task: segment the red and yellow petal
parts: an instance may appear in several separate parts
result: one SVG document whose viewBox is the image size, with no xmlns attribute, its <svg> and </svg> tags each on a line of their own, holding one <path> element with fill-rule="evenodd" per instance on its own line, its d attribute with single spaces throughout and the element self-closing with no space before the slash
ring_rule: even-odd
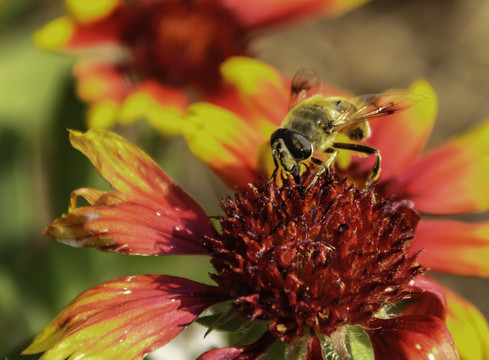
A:
<svg viewBox="0 0 489 360">
<path fill-rule="evenodd" d="M 127 124 L 140 119 L 145 119 L 153 127 L 165 135 L 178 135 L 182 133 L 182 127 L 184 124 L 184 118 L 188 104 L 188 100 L 184 91 L 180 89 L 166 86 L 154 80 L 146 80 L 135 87 L 130 94 L 125 100 L 118 115 L 118 121 L 122 124 Z"/>
<path fill-rule="evenodd" d="M 77 81 L 77 93 L 80 98 L 86 101 L 90 104 L 87 115 L 87 124 L 89 128 L 102 129 L 113 127 L 120 116 L 120 110 L 123 102 L 128 95 L 132 90 L 132 85 L 128 80 L 125 72 L 115 64 L 89 60 L 84 60 L 77 63 L 73 69 L 73 73 Z"/>
<path fill-rule="evenodd" d="M 90 103 L 108 99 L 116 101 L 120 103 L 127 96 L 131 90 L 131 85 L 124 71 L 114 63 L 110 63 L 90 60 L 82 60 L 75 64 L 73 68 L 73 74 L 77 81 L 77 94 L 81 99 Z"/>
<path fill-rule="evenodd" d="M 282 76 L 277 70 L 262 62 L 248 57 L 235 56 L 228 59 L 221 66 L 221 73 L 223 78 L 223 82 L 227 85 L 227 89 L 220 93 L 206 97 L 205 101 L 224 108 L 233 112 L 239 116 L 247 123 L 255 127 L 266 136 L 270 136 L 267 132 L 263 132 L 263 124 L 272 124 L 279 126 L 288 111 L 288 102 L 290 91 L 290 82 Z"/>
<path fill-rule="evenodd" d="M 437 317 L 424 315 L 411 315 L 409 316 L 402 316 L 389 319 L 378 319 L 373 322 L 367 331 L 373 346 L 376 360 L 415 360 L 422 359 L 453 360 L 460 359 L 449 331 L 444 321 Z"/>
<path fill-rule="evenodd" d="M 221 0 L 220 2 L 232 10 L 245 26 L 252 28 L 279 24 L 285 22 L 302 19 L 308 16 L 317 16 L 322 15 L 337 16 L 353 9 L 367 2 L 369 0 L 305 0 L 301 1 L 293 0 L 272 0 L 262 1 L 256 0 L 244 2 L 239 0 Z"/>
<path fill-rule="evenodd" d="M 485 211 L 489 209 L 489 154 L 489 121 L 486 121 L 468 133 L 445 144 L 429 152 L 409 170 L 398 178 L 402 187 L 419 210 L 426 213 L 443 214 L 450 214 Z"/>
<path fill-rule="evenodd" d="M 382 170 L 380 178 L 383 179 L 398 175 L 407 169 L 416 161 L 431 133 L 436 118 L 437 108 L 437 100 L 436 95 L 431 87 L 426 81 L 418 80 L 411 85 L 409 92 L 415 96 L 420 98 L 419 102 L 415 103 L 410 109 L 387 117 L 376 120 L 370 121 L 372 133 L 371 137 L 365 141 L 366 143 L 380 150 L 382 158 Z"/>
<path fill-rule="evenodd" d="M 183 133 L 191 151 L 202 161 L 208 165 L 224 182 L 232 187 L 237 186 L 241 187 L 256 179 L 261 170 L 266 176 L 270 171 L 272 161 L 268 145 L 270 135 L 278 126 L 287 112 L 289 91 L 287 82 L 272 68 L 256 60 L 242 57 L 234 57 L 225 62 L 222 67 L 224 80 L 227 85 L 226 89 L 219 93 L 206 98 L 206 103 L 195 103 L 190 106 Z"/>
<path fill-rule="evenodd" d="M 422 220 L 418 226 L 412 250 L 416 252 L 423 249 L 417 260 L 424 266 L 433 270 L 463 275 L 489 277 L 489 264 L 487 260 L 489 257 L 489 222 L 466 223 L 457 221 L 447 220 Z"/>
<path fill-rule="evenodd" d="M 185 125 L 183 134 L 192 153 L 199 159 L 210 167 L 222 181 L 232 188 L 236 186 L 241 188 L 246 187 L 248 183 L 257 180 L 259 175 L 257 167 L 257 162 L 262 144 L 266 144 L 265 137 L 257 133 L 255 129 L 247 124 L 233 113 L 222 108 L 205 103 L 195 103 L 188 108 L 190 114 L 187 118 L 188 123 Z"/>
<path fill-rule="evenodd" d="M 138 148 L 112 132 L 99 130 L 91 130 L 83 134 L 75 131 L 70 132 L 70 139 L 74 147 L 81 151 L 89 158 L 101 175 L 116 191 L 104 192 L 88 189 L 81 189 L 73 192 L 68 214 L 62 216 L 45 229 L 45 233 L 64 243 L 74 246 L 89 246 L 106 251 L 115 251 L 127 254 L 158 255 L 169 254 L 207 254 L 201 240 L 206 236 L 213 236 L 215 231 L 207 216 L 197 203 L 167 176 L 148 155 Z M 76 196 L 82 196 L 93 206 L 76 208 Z"/>
<path fill-rule="evenodd" d="M 116 191 L 112 192 L 102 192 L 91 189 L 78 189 L 72 193 L 70 212 L 57 219 L 45 229 L 44 233 L 52 237 L 57 241 L 75 247 L 92 247 L 102 251 L 107 251 L 130 255 L 158 255 L 181 254 L 208 254 L 202 243 L 205 234 L 213 234 L 207 223 L 193 222 L 181 217 L 181 212 L 163 208 L 157 209 L 146 204 L 127 200 L 124 194 Z M 77 196 L 82 196 L 93 206 L 76 208 L 76 200 Z"/>
<path fill-rule="evenodd" d="M 119 43 L 119 21 L 115 13 L 114 15 L 101 21 L 88 24 L 79 24 L 76 20 L 69 16 L 65 16 L 57 18 L 48 23 L 34 33 L 33 38 L 34 43 L 39 47 L 47 50 L 58 51 L 78 51 L 82 48 L 89 48 L 102 45 L 114 45 Z"/>
<path fill-rule="evenodd" d="M 175 277 L 160 275 L 140 275 L 121 278 L 97 286 L 81 294 L 48 325 L 44 328 L 23 353 L 25 355 L 44 352 L 43 359 L 93 358 L 108 359 L 142 359 L 144 355 L 159 348 L 171 340 L 196 318 L 206 308 L 224 299 L 223 295 L 214 287 Z"/>
<path fill-rule="evenodd" d="M 81 23 L 93 22 L 107 17 L 115 11 L 119 6 L 123 5 L 123 0 L 65 0 L 65 6 L 68 13 L 75 19 Z"/>
<path fill-rule="evenodd" d="M 445 296 L 447 300 L 448 310 L 446 322 L 462 359 L 467 360 L 485 360 L 489 359 L 489 326 L 485 318 L 475 306 L 466 300 L 460 297 L 450 290 L 444 287 Z"/>
</svg>

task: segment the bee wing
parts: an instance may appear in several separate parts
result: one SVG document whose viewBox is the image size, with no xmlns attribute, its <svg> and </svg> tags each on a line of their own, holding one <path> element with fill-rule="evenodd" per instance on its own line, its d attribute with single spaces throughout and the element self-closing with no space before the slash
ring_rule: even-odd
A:
<svg viewBox="0 0 489 360">
<path fill-rule="evenodd" d="M 353 106 L 342 114 L 335 122 L 335 126 L 338 128 L 342 128 L 354 124 L 390 115 L 404 111 L 421 102 L 426 100 L 425 96 L 413 94 L 406 91 L 397 92 L 363 95 L 350 99 L 356 105 Z"/>
<path fill-rule="evenodd" d="M 289 109 L 294 107 L 305 99 L 310 97 L 313 95 L 320 93 L 322 85 L 322 80 L 320 76 L 313 69 L 307 68 L 302 68 L 295 74 L 292 80 L 291 86 L 291 90 L 289 102 Z"/>
</svg>

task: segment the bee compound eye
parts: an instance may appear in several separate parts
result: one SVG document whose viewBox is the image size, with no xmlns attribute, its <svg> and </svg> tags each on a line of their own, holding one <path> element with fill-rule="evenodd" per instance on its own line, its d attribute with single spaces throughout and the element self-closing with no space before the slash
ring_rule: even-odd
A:
<svg viewBox="0 0 489 360">
<path fill-rule="evenodd" d="M 312 154 L 312 146 L 310 141 L 303 135 L 292 130 L 284 140 L 289 151 L 292 156 L 297 160 L 304 160 L 309 158 Z"/>
</svg>

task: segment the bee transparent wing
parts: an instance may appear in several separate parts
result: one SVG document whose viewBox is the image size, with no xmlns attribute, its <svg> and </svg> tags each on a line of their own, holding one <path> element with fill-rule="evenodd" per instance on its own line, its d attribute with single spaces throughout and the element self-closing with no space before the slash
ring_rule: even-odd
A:
<svg viewBox="0 0 489 360">
<path fill-rule="evenodd" d="M 355 123 L 358 123 L 390 115 L 404 111 L 421 102 L 427 100 L 424 96 L 413 94 L 406 91 L 364 95 L 352 98 L 351 101 L 356 106 L 353 106 L 342 114 L 335 122 L 335 126 L 339 128 L 345 127 Z"/>
<path fill-rule="evenodd" d="M 322 80 L 320 76 L 313 69 L 307 68 L 302 68 L 295 74 L 292 80 L 291 86 L 291 90 L 289 102 L 289 109 L 294 107 L 305 99 L 309 98 L 313 95 L 320 93 L 322 86 Z"/>
</svg>

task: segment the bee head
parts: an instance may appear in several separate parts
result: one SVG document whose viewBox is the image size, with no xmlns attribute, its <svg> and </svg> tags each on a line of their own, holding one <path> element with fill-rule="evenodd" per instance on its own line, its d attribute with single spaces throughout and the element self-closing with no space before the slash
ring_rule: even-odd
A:
<svg viewBox="0 0 489 360">
<path fill-rule="evenodd" d="M 272 155 L 277 167 L 277 161 L 283 166 L 284 170 L 292 174 L 296 182 L 299 177 L 300 171 L 300 166 L 301 162 L 311 157 L 313 152 L 312 145 L 309 139 L 300 133 L 290 129 L 280 128 L 272 133 L 270 140 L 272 151 Z"/>
</svg>

